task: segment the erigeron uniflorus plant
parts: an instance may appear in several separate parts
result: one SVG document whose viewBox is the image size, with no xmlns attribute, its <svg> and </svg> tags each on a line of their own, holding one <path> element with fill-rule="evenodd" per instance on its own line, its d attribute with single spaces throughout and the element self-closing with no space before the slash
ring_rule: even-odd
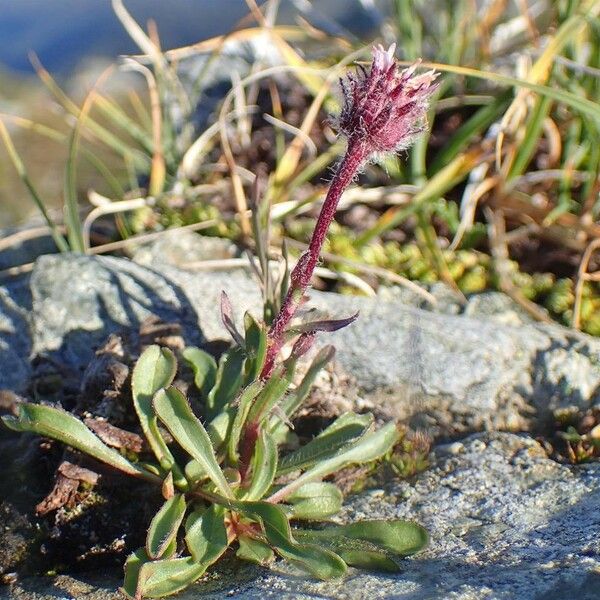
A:
<svg viewBox="0 0 600 600">
<path fill-rule="evenodd" d="M 191 366 L 203 401 L 202 420 L 193 412 L 185 396 L 172 384 L 178 369 L 172 351 L 152 345 L 141 354 L 132 376 L 132 398 L 141 428 L 155 457 L 152 462 L 130 459 L 107 445 L 79 420 L 61 409 L 42 404 L 22 403 L 17 417 L 4 417 L 5 424 L 13 430 L 30 431 L 56 440 L 128 474 L 155 483 L 166 501 L 150 523 L 145 546 L 126 559 L 124 593 L 133 599 L 154 598 L 174 593 L 193 583 L 231 547 L 239 558 L 268 566 L 279 555 L 319 579 L 343 576 L 348 565 L 395 572 L 400 558 L 420 550 L 427 542 L 426 532 L 416 523 L 398 520 L 384 521 L 375 520 L 309 529 L 291 528 L 290 521 L 323 521 L 340 511 L 343 494 L 327 477 L 345 467 L 377 460 L 390 451 L 399 439 L 394 422 L 375 430 L 372 414 L 345 413 L 306 445 L 280 457 L 279 446 L 293 435 L 291 421 L 305 399 L 318 372 L 333 356 L 333 347 L 321 348 L 300 382 L 293 382 L 297 362 L 310 348 L 318 331 L 331 331 L 350 324 L 357 315 L 345 319 L 291 323 L 304 301 L 328 230 L 343 192 L 359 171 L 374 156 L 407 148 L 425 124 L 425 115 L 434 86 L 435 73 L 414 74 L 415 66 L 401 72 L 393 58 L 393 45 L 387 50 L 374 47 L 372 64 L 341 81 L 344 105 L 337 122 L 340 133 L 347 138 L 347 149 L 334 174 L 307 251 L 300 258 L 278 295 L 268 265 L 263 235 L 255 217 L 261 281 L 269 314 L 276 314 L 269 327 L 245 314 L 243 334 L 235 325 L 228 297 L 222 295 L 221 308 L 223 322 L 235 343 L 217 362 L 200 348 L 187 348 L 182 356 Z M 178 449 L 167 446 L 160 427 L 169 431 Z M 285 361 L 281 356 L 287 342 L 292 347 Z"/>
</svg>

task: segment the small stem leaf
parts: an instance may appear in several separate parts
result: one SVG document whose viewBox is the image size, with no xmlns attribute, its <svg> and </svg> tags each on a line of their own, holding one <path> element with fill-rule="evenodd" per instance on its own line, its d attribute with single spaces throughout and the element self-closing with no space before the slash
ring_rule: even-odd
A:
<svg viewBox="0 0 600 600">
<path fill-rule="evenodd" d="M 144 563 L 139 569 L 137 590 L 135 598 L 159 598 L 179 592 L 189 586 L 203 575 L 209 565 L 196 563 L 192 557 L 166 559 Z"/>
<path fill-rule="evenodd" d="M 267 566 L 274 560 L 275 556 L 273 551 L 269 545 L 261 541 L 244 535 L 238 536 L 239 547 L 236 553 L 236 555 L 239 559 L 244 560 L 263 566 Z"/>
<path fill-rule="evenodd" d="M 273 373 L 264 386 L 256 398 L 250 409 L 247 420 L 248 424 L 256 424 L 261 422 L 264 418 L 268 416 L 274 407 L 280 402 L 290 385 L 290 381 L 282 375 L 280 370 Z"/>
<path fill-rule="evenodd" d="M 160 347 L 156 345 L 152 345 L 145 350 L 136 363 L 132 376 L 132 393 L 134 406 L 144 434 L 161 466 L 169 471 L 174 464 L 174 460 L 165 442 L 160 434 L 155 414 L 152 405 L 152 400 L 157 391 L 167 387 L 171 384 L 176 374 L 177 366 L 175 357 L 169 349 Z"/>
<path fill-rule="evenodd" d="M 342 448 L 337 454 L 316 464 L 296 479 L 279 490 L 269 498 L 269 502 L 280 502 L 308 482 L 319 480 L 341 469 L 354 464 L 363 464 L 378 459 L 387 453 L 396 443 L 399 437 L 395 423 L 390 422 L 377 431 L 365 435 L 353 444 L 346 448 Z"/>
<path fill-rule="evenodd" d="M 228 296 L 225 291 L 221 291 L 221 298 L 220 307 L 221 313 L 221 317 L 223 324 L 236 344 L 242 348 L 245 347 L 244 339 L 236 326 L 233 317 L 233 311 L 231 303 Z"/>
<path fill-rule="evenodd" d="M 216 459 L 210 439 L 202 424 L 192 411 L 190 406 L 183 394 L 173 386 L 165 390 L 161 389 L 155 396 L 153 404 L 157 415 L 183 449 L 187 451 L 203 468 L 219 492 L 219 493 L 227 497 L 233 496 L 231 490 Z"/>
<path fill-rule="evenodd" d="M 302 404 L 308 395 L 313 384 L 318 374 L 333 358 L 335 354 L 335 348 L 332 346 L 325 346 L 318 352 L 301 382 L 293 393 L 288 395 L 281 403 L 281 407 L 287 416 L 291 417 Z"/>
<path fill-rule="evenodd" d="M 313 333 L 322 331 L 323 332 L 335 332 L 349 325 L 357 319 L 360 313 L 356 312 L 356 313 L 347 318 L 339 319 L 332 319 L 315 321 L 301 324 L 288 330 L 297 333 Z"/>
<path fill-rule="evenodd" d="M 203 399 L 206 401 L 211 390 L 214 386 L 216 380 L 217 366 L 215 359 L 208 353 L 196 347 L 188 347 L 183 351 L 182 356 L 191 367 L 194 373 L 194 381 L 196 388 L 201 391 Z"/>
<path fill-rule="evenodd" d="M 228 539 L 227 532 L 224 521 L 224 516 L 225 512 L 223 507 L 213 503 L 208 509 L 201 512 L 199 511 L 192 513 L 186 525 L 187 532 L 185 538 L 186 544 L 195 562 L 204 564 L 208 566 L 214 563 L 225 551 L 228 545 Z"/>
<path fill-rule="evenodd" d="M 249 500 L 258 500 L 262 498 L 272 486 L 277 468 L 277 463 L 278 455 L 277 446 L 272 436 L 267 431 L 262 430 L 260 436 L 256 445 L 252 465 L 252 478 L 250 487 L 246 493 L 244 499 Z"/>
<path fill-rule="evenodd" d="M 173 497 L 167 500 L 152 520 L 148 532 L 146 542 L 146 551 L 148 556 L 152 559 L 161 558 L 176 536 L 185 514 L 186 508 L 185 496 L 176 493 Z"/>
<path fill-rule="evenodd" d="M 245 347 L 247 356 L 245 364 L 245 370 L 244 377 L 246 382 L 252 382 L 257 379 L 261 371 L 266 357 L 267 347 L 267 332 L 265 327 L 256 321 L 250 313 L 246 312 L 244 316 L 245 334 Z"/>
<path fill-rule="evenodd" d="M 259 380 L 256 380 L 243 390 L 240 397 L 231 429 L 228 439 L 228 456 L 232 465 L 237 465 L 239 461 L 238 447 L 242 430 L 249 412 L 252 402 L 256 397 L 263 387 L 263 383 Z"/>
<path fill-rule="evenodd" d="M 400 568 L 394 560 L 411 555 L 425 548 L 428 542 L 428 535 L 425 529 L 417 523 L 401 520 L 367 520 L 340 526 L 331 526 L 321 530 L 295 530 L 294 533 L 299 540 L 324 546 L 339 554 L 347 564 L 371 570 L 396 571 Z"/>
<path fill-rule="evenodd" d="M 303 470 L 324 459 L 329 458 L 365 434 L 373 422 L 372 414 L 359 415 L 352 413 L 347 413 L 339 418 L 316 437 L 305 445 L 283 458 L 280 462 L 277 473 L 278 476 L 297 470 Z"/>
<path fill-rule="evenodd" d="M 207 404 L 207 412 L 209 417 L 213 418 L 221 412 L 237 395 L 242 384 L 243 378 L 242 374 L 245 355 L 243 350 L 239 347 L 235 347 L 224 353 L 220 359 L 215 384 L 209 394 Z"/>
<path fill-rule="evenodd" d="M 161 479 L 148 471 L 130 462 L 117 451 L 107 446 L 83 423 L 71 414 L 63 410 L 48 406 L 28 403 L 20 403 L 18 416 L 3 416 L 2 420 L 7 427 L 13 430 L 22 432 L 27 431 L 59 441 L 96 459 L 128 474 L 146 479 L 155 483 L 161 483 Z"/>
<path fill-rule="evenodd" d="M 231 503 L 234 508 L 249 518 L 260 521 L 269 543 L 279 555 L 308 572 L 315 577 L 321 579 L 328 579 L 342 576 L 346 571 L 346 563 L 335 553 L 315 545 L 298 543 L 293 537 L 288 519 L 282 508 L 266 502 L 236 502 Z"/>
<path fill-rule="evenodd" d="M 291 505 L 291 518 L 297 519 L 316 520 L 321 520 L 338 513 L 341 509 L 343 501 L 343 497 L 342 493 L 337 486 L 331 483 L 321 482 L 313 482 L 304 485 L 293 494 L 289 496 L 287 500 Z"/>
</svg>

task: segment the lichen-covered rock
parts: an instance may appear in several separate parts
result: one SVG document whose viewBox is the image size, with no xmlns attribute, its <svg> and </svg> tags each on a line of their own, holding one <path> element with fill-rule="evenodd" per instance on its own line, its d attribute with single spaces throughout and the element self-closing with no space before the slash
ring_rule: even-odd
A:
<svg viewBox="0 0 600 600">
<path fill-rule="evenodd" d="M 225 565 L 179 596 L 180 600 L 229 598 L 243 600 L 263 598 L 319 600 L 345 600 L 401 598 L 405 600 L 502 600 L 515 598 L 521 600 L 558 599 L 597 600 L 600 584 L 600 464 L 576 467 L 561 465 L 547 458 L 541 446 L 531 438 L 511 434 L 493 433 L 474 435 L 436 450 L 431 469 L 418 476 L 414 482 L 392 483 L 387 489 L 373 490 L 350 499 L 341 518 L 348 521 L 367 518 L 407 518 L 417 520 L 428 528 L 432 539 L 427 550 L 402 562 L 400 574 L 377 574 L 351 569 L 343 580 L 319 582 L 300 575 L 291 567 L 278 563 L 271 570 Z M 53 599 L 58 588 L 66 597 L 105 600 L 116 598 L 105 579 L 100 586 L 64 577 L 40 587 L 40 580 L 26 580 L 16 585 L 4 598 L 43 600 Z M 37 590 L 31 595 L 24 595 L 24 590 Z"/>
</svg>

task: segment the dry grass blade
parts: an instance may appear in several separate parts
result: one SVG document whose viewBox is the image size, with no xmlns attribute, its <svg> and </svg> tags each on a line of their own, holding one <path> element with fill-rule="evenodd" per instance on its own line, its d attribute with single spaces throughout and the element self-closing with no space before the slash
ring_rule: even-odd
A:
<svg viewBox="0 0 600 600">
<path fill-rule="evenodd" d="M 579 330 L 581 326 L 581 308 L 584 284 L 586 280 L 594 280 L 594 276 L 598 273 L 588 273 L 589 263 L 593 255 L 600 247 L 600 237 L 591 241 L 585 250 L 582 257 L 578 268 L 577 279 L 574 291 L 574 299 L 573 312 L 572 327 Z"/>
</svg>

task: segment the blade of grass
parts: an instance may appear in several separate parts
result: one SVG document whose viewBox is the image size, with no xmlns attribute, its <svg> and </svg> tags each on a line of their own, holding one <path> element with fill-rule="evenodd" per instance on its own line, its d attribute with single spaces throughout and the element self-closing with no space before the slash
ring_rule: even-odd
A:
<svg viewBox="0 0 600 600">
<path fill-rule="evenodd" d="M 50 216 L 43 201 L 38 193 L 29 176 L 27 170 L 14 145 L 3 120 L 0 118 L 0 134 L 11 161 L 18 175 L 28 191 L 33 201 L 47 224 L 49 228 L 53 239 L 60 252 L 69 252 L 70 249 L 68 243 L 58 230 L 56 225 Z"/>
</svg>

